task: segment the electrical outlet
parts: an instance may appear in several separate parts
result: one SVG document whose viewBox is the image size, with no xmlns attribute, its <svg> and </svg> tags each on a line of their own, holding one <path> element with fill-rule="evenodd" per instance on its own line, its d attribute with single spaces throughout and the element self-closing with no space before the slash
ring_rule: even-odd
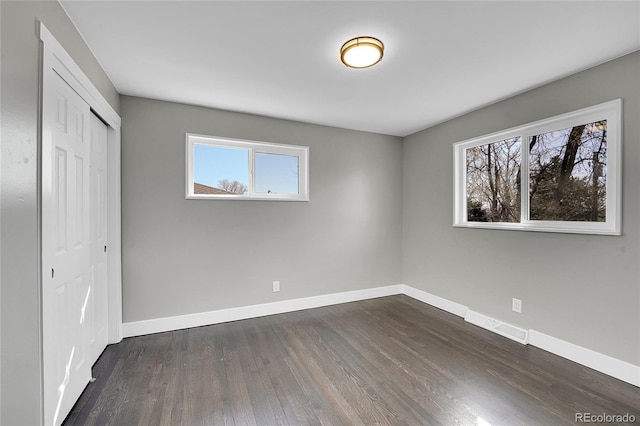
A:
<svg viewBox="0 0 640 426">
<path fill-rule="evenodd" d="M 512 309 L 513 311 L 518 313 L 522 313 L 522 300 L 516 298 L 512 298 Z"/>
<path fill-rule="evenodd" d="M 280 281 L 273 281 L 273 288 L 272 286 L 273 292 L 279 292 L 280 290 Z"/>
</svg>

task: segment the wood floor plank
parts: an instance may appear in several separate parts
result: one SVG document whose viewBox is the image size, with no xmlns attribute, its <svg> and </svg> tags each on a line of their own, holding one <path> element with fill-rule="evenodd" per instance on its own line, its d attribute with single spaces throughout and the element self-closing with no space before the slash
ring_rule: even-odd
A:
<svg viewBox="0 0 640 426">
<path fill-rule="evenodd" d="M 66 425 L 476 425 L 575 425 L 575 413 L 634 415 L 636 424 L 640 424 L 640 389 L 537 348 L 519 344 L 468 323 L 460 318 L 405 296 L 399 295 L 247 320 L 126 339 L 107 348 L 94 367 L 95 382 L 89 384 L 65 421 Z"/>
</svg>

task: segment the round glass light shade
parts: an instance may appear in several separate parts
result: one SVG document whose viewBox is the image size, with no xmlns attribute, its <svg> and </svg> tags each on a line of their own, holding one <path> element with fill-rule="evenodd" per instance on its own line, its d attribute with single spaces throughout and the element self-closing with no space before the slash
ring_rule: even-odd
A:
<svg viewBox="0 0 640 426">
<path fill-rule="evenodd" d="M 343 44 L 340 51 L 341 53 L 341 60 L 346 66 L 354 68 L 366 68 L 376 64 L 383 58 L 384 46 L 380 40 L 372 37 L 358 37 L 350 40 Z"/>
</svg>

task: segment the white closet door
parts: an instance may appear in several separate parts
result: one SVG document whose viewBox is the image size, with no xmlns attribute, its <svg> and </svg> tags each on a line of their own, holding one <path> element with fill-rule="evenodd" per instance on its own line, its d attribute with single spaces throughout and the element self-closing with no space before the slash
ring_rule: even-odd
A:
<svg viewBox="0 0 640 426">
<path fill-rule="evenodd" d="M 42 162 L 42 244 L 43 361 L 45 424 L 61 424 L 91 378 L 91 364 L 88 359 L 90 330 L 87 326 L 87 306 L 91 292 L 89 226 L 90 213 L 89 172 L 89 137 L 91 112 L 87 103 L 57 74 L 53 73 L 51 84 L 55 87 L 56 97 L 43 107 L 43 133 Z"/>
<path fill-rule="evenodd" d="M 107 139 L 108 130 L 106 125 L 92 113 L 90 119 L 90 218 L 91 284 L 89 298 L 87 318 L 91 332 L 89 342 L 90 351 L 89 356 L 90 364 L 94 364 L 107 345 L 108 339 L 108 298 L 107 275 Z"/>
</svg>

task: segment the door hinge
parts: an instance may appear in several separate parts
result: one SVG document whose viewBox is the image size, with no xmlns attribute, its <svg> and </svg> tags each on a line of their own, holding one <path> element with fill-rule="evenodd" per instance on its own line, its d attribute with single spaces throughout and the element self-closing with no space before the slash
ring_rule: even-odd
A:
<svg viewBox="0 0 640 426">
<path fill-rule="evenodd" d="M 51 277 L 53 280 L 55 272 L 53 268 L 51 270 Z"/>
<path fill-rule="evenodd" d="M 105 254 L 107 251 L 107 247 L 105 244 L 104 249 Z"/>
</svg>

